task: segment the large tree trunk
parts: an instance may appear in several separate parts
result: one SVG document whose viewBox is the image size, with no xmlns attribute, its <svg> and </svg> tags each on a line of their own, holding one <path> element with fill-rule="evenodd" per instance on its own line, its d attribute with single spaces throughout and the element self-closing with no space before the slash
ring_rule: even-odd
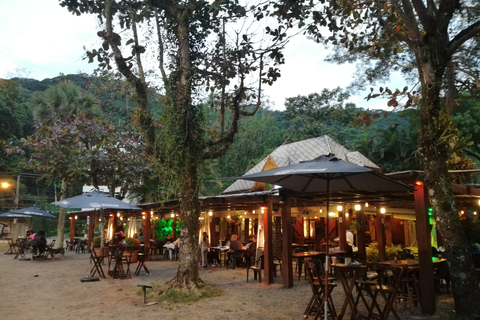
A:
<svg viewBox="0 0 480 320">
<path fill-rule="evenodd" d="M 449 58 L 446 52 L 446 44 L 441 42 L 441 37 L 436 37 L 415 52 L 422 86 L 420 137 L 419 143 L 425 175 L 425 184 L 428 190 L 429 197 L 437 224 L 437 229 L 445 242 L 446 254 L 449 264 L 456 311 L 463 316 L 472 316 L 479 308 L 478 301 L 480 296 L 477 282 L 474 271 L 470 246 L 460 222 L 446 162 L 450 155 L 448 141 L 444 140 L 445 136 L 451 129 L 451 123 L 449 115 L 441 107 L 440 93 L 442 80 Z"/>
<path fill-rule="evenodd" d="M 165 107 L 165 112 L 169 112 L 174 119 L 174 128 L 170 127 L 175 133 L 176 144 L 173 149 L 174 154 L 174 168 L 180 182 L 181 190 L 181 197 L 180 214 L 181 222 L 179 266 L 176 277 L 167 283 L 165 288 L 172 288 L 183 291 L 195 291 L 206 285 L 199 277 L 199 268 L 198 253 L 200 204 L 198 198 L 198 164 L 201 158 L 201 129 L 197 124 L 197 109 L 192 104 L 191 93 L 191 63 L 188 27 L 188 21 L 182 12 L 174 12 L 178 25 L 176 30 L 179 46 L 178 54 L 180 70 L 172 81 L 170 96 L 171 105 Z"/>
<path fill-rule="evenodd" d="M 66 209 L 62 207 L 60 207 L 59 212 L 57 228 L 57 238 L 55 246 L 57 248 L 63 248 L 64 236 L 65 231 L 65 227 Z M 67 195 L 67 182 L 64 178 L 62 181 L 61 189 L 62 193 L 61 196 L 61 200 L 62 200 L 66 199 Z"/>
</svg>

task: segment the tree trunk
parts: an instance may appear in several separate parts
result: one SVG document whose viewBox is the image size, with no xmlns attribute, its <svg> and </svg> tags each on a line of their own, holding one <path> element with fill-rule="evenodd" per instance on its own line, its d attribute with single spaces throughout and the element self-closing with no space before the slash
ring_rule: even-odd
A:
<svg viewBox="0 0 480 320">
<path fill-rule="evenodd" d="M 165 289 L 171 288 L 182 291 L 195 291 L 205 286 L 204 282 L 199 278 L 199 268 L 198 253 L 200 204 L 198 198 L 198 165 L 201 158 L 202 145 L 201 140 L 201 129 L 197 124 L 197 108 L 192 106 L 191 91 L 191 64 L 188 23 L 182 12 L 174 12 L 178 25 L 176 30 L 179 46 L 179 72 L 173 80 L 170 92 L 170 104 L 165 106 L 164 112 L 169 113 L 174 120 L 169 125 L 173 133 L 174 146 L 172 146 L 174 171 L 178 176 L 181 188 L 180 216 L 181 220 L 179 265 L 176 277 L 167 283 Z"/>
<path fill-rule="evenodd" d="M 442 110 L 440 98 L 442 78 L 449 60 L 446 51 L 446 47 L 442 42 L 440 36 L 416 51 L 416 56 L 422 88 L 421 117 L 419 143 L 425 175 L 425 181 L 434 215 L 437 223 L 437 229 L 445 242 L 446 254 L 449 265 L 456 310 L 458 314 L 465 316 L 471 316 L 479 309 L 478 302 L 480 297 L 477 280 L 475 276 L 470 246 L 460 222 L 446 162 L 450 155 L 448 141 L 443 141 L 442 137 L 451 124 L 450 118 Z"/>
<path fill-rule="evenodd" d="M 66 209 L 62 207 L 60 207 L 59 212 L 57 228 L 57 238 L 55 246 L 57 248 L 63 248 L 64 236 L 65 231 L 65 227 Z M 66 199 L 67 195 L 66 191 L 67 189 L 67 182 L 64 178 L 62 181 L 61 190 L 62 190 L 61 199 L 62 200 Z"/>
</svg>

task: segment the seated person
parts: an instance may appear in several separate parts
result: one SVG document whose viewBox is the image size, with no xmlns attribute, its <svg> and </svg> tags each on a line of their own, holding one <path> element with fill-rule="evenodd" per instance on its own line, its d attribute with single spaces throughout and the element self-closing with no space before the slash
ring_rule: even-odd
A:
<svg viewBox="0 0 480 320">
<path fill-rule="evenodd" d="M 27 233 L 26 238 L 29 243 L 33 243 L 34 241 L 35 235 L 36 235 L 34 231 L 32 230 L 31 230 L 27 231 Z"/>
<path fill-rule="evenodd" d="M 246 263 L 250 265 L 251 265 L 251 262 L 255 260 L 256 255 L 257 239 L 255 235 L 250 235 L 249 240 L 249 242 L 245 247 L 244 255 Z"/>
<path fill-rule="evenodd" d="M 214 267 L 218 265 L 219 266 L 221 265 L 218 251 L 211 248 L 208 248 L 207 259 L 207 263 Z"/>
<path fill-rule="evenodd" d="M 238 259 L 243 258 L 243 253 L 244 248 L 242 243 L 238 240 L 238 236 L 236 234 L 232 234 L 230 242 L 230 248 L 227 252 L 227 256 L 229 260 L 232 260 L 232 258 Z"/>
<path fill-rule="evenodd" d="M 37 256 L 37 251 L 41 256 L 45 251 L 47 242 L 44 231 L 39 231 L 38 234 L 35 235 L 33 242 L 33 256 Z"/>
<path fill-rule="evenodd" d="M 137 239 L 138 241 L 139 239 L 140 244 L 144 244 L 145 238 L 143 235 L 143 232 L 140 232 L 140 234 Z"/>
<path fill-rule="evenodd" d="M 174 252 L 177 252 L 179 248 L 179 241 L 180 237 L 173 242 L 174 243 L 170 242 L 164 244 L 164 248 L 167 248 L 169 253 L 169 259 L 172 260 L 173 260 L 173 256 Z"/>
<path fill-rule="evenodd" d="M 125 238 L 125 236 L 123 232 L 123 228 L 122 226 L 118 226 L 115 233 L 113 237 L 112 243 L 115 244 L 121 243 Z"/>
</svg>

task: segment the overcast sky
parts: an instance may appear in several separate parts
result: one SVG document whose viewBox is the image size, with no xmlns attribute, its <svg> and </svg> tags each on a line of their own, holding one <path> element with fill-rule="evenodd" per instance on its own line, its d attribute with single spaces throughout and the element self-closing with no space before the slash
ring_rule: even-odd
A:
<svg viewBox="0 0 480 320">
<path fill-rule="evenodd" d="M 97 21 L 93 15 L 73 16 L 67 9 L 60 7 L 57 0 L 0 0 L 0 28 L 1 32 L 0 59 L 0 78 L 9 78 L 17 76 L 38 79 L 52 78 L 57 76 L 61 73 L 68 74 L 75 74 L 79 72 L 91 73 L 95 69 L 95 64 L 89 64 L 83 59 L 84 53 L 84 47 L 89 48 L 98 47 L 100 43 L 96 35 Z M 288 46 L 285 53 L 287 61 L 281 70 L 282 76 L 272 87 L 264 87 L 266 93 L 274 103 L 277 110 L 284 110 L 283 105 L 285 98 L 319 92 L 326 88 L 332 89 L 338 86 L 345 87 L 350 83 L 353 67 L 348 65 L 335 65 L 324 62 L 325 52 L 322 46 L 303 38 L 296 38 Z M 367 94 L 362 94 L 351 99 L 360 107 L 369 108 L 377 108 L 386 104 L 384 102 L 368 103 L 362 98 Z M 23 70 L 27 73 L 19 73 L 18 70 Z"/>
</svg>

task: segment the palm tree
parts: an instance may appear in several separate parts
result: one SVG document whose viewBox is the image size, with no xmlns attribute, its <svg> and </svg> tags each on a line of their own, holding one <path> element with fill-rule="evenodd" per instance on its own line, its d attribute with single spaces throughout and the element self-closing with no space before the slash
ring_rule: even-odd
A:
<svg viewBox="0 0 480 320">
<path fill-rule="evenodd" d="M 81 88 L 69 80 L 63 80 L 56 85 L 51 87 L 44 92 L 34 95 L 30 101 L 34 111 L 34 116 L 36 121 L 41 121 L 50 124 L 57 120 L 63 120 L 72 118 L 73 116 L 81 111 L 88 113 L 95 117 L 100 115 L 100 103 L 94 96 L 88 93 L 82 92 Z"/>
<path fill-rule="evenodd" d="M 34 110 L 34 117 L 36 121 L 44 122 L 48 125 L 53 123 L 57 120 L 64 120 L 73 118 L 77 114 L 82 111 L 92 114 L 92 116 L 100 116 L 100 103 L 93 95 L 82 92 L 81 88 L 69 80 L 63 80 L 56 85 L 49 88 L 44 92 L 34 95 L 30 101 L 31 105 Z M 66 214 L 65 208 L 60 208 L 58 220 L 57 237 L 57 247 L 63 248 L 65 216 Z M 67 181 L 65 176 L 62 181 L 62 185 L 61 200 L 65 199 L 67 195 L 66 191 L 67 187 Z"/>
</svg>

